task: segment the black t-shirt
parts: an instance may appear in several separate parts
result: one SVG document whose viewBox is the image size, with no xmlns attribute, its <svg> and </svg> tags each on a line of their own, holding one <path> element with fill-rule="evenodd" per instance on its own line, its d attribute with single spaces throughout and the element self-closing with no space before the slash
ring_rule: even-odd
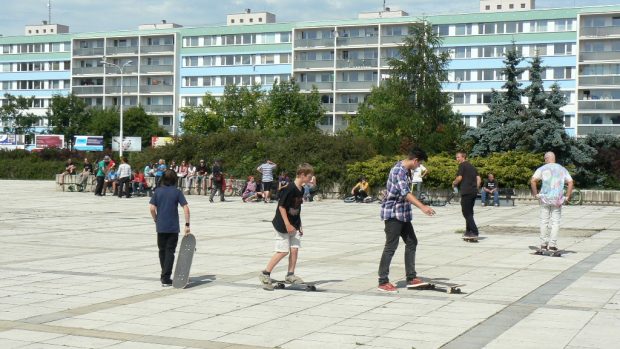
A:
<svg viewBox="0 0 620 349">
<path fill-rule="evenodd" d="M 476 168 L 467 161 L 465 161 L 459 164 L 457 175 L 462 177 L 459 188 L 461 195 L 466 195 L 477 194 L 477 179 L 478 173 Z"/>
<path fill-rule="evenodd" d="M 222 167 L 217 165 L 213 165 L 212 170 L 213 180 L 217 182 L 222 182 L 223 180 L 223 169 Z"/>
<path fill-rule="evenodd" d="M 196 167 L 196 173 L 199 175 L 205 175 L 208 171 L 208 167 L 205 165 L 200 165 Z"/>
<path fill-rule="evenodd" d="M 284 207 L 286 210 L 288 219 L 291 225 L 293 225 L 296 229 L 300 229 L 301 225 L 301 220 L 300 213 L 303 200 L 303 193 L 294 183 L 290 183 L 288 186 L 282 189 L 275 216 L 272 222 L 273 225 L 276 230 L 281 233 L 288 233 L 279 209 L 280 207 Z"/>
<path fill-rule="evenodd" d="M 93 172 L 93 167 L 91 163 L 86 163 L 88 164 L 84 164 L 84 171 L 89 173 L 92 174 Z"/>
<path fill-rule="evenodd" d="M 484 187 L 490 190 L 492 190 L 498 187 L 497 182 L 495 179 L 492 181 L 491 181 L 487 179 L 485 182 Z"/>
<path fill-rule="evenodd" d="M 183 193 L 174 186 L 162 186 L 156 190 L 151 198 L 149 203 L 157 207 L 156 229 L 157 233 L 180 233 L 178 206 L 184 206 L 188 204 Z"/>
</svg>

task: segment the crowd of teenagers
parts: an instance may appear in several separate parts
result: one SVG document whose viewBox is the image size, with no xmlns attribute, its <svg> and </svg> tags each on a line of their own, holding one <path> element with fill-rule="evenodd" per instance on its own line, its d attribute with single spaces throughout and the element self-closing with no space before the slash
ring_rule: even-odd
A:
<svg viewBox="0 0 620 349">
<path fill-rule="evenodd" d="M 106 156 L 94 166 L 86 158 L 80 180 L 84 174 L 96 173 L 97 183 L 95 195 L 105 195 L 105 191 L 111 187 L 120 197 L 124 194 L 129 197 L 131 187 L 134 192 L 150 189 L 144 179 L 147 175 L 155 178 L 155 189 L 149 203 L 150 212 L 155 223 L 161 270 L 160 279 L 163 286 L 171 285 L 172 270 L 180 229 L 178 206 L 183 208 L 185 221 L 184 234 L 190 234 L 190 209 L 184 193 L 195 183 L 196 187 L 205 190 L 209 180 L 212 187 L 210 202 L 216 193 L 220 192 L 220 200 L 224 201 L 223 191 L 224 171 L 221 161 L 216 160 L 209 169 L 202 159 L 197 167 L 183 160 L 179 166 L 173 160 L 168 167 L 163 159 L 154 164 L 145 166 L 143 171 L 132 170 L 126 158 L 121 158 L 118 168 L 110 156 Z M 413 205 L 427 216 L 434 216 L 437 212 L 417 198 L 412 189 L 420 183 L 428 171 L 422 166 L 428 156 L 422 149 L 412 148 L 403 159 L 394 164 L 388 175 L 379 215 L 384 224 L 385 242 L 378 269 L 378 291 L 392 293 L 398 292 L 396 286 L 390 282 L 389 275 L 391 261 L 401 238 L 405 244 L 404 256 L 406 288 L 415 288 L 427 285 L 425 281 L 418 277 L 415 266 L 415 259 L 418 242 L 413 225 Z M 317 180 L 312 166 L 306 163 L 299 165 L 292 180 L 283 172 L 277 180 L 273 177 L 278 165 L 269 159 L 255 169 L 261 176 L 261 184 L 257 183 L 253 175 L 249 176 L 242 192 L 243 201 L 258 200 L 270 203 L 273 190 L 277 192 L 277 206 L 272 222 L 275 233 L 274 253 L 258 276 L 260 283 L 272 284 L 271 273 L 281 260 L 288 256 L 288 267 L 284 280 L 289 283 L 304 283 L 295 272 L 304 229 L 301 218 L 301 209 L 304 201 L 311 201 L 311 194 L 316 188 Z M 556 251 L 562 208 L 573 191 L 573 181 L 567 170 L 557 163 L 553 151 L 544 154 L 544 164 L 535 171 L 530 179 L 531 194 L 540 201 L 540 249 Z M 451 186 L 459 193 L 462 214 L 465 220 L 464 238 L 478 237 L 479 231 L 474 219 L 474 207 L 476 198 L 481 189 L 482 182 L 477 170 L 467 159 L 466 152 L 457 152 L 455 158 L 459 168 Z M 369 191 L 365 177 L 357 184 L 351 193 L 362 199 Z M 494 196 L 496 185 L 493 177 L 489 175 L 486 193 Z M 75 165 L 68 162 L 66 172 L 70 168 L 75 173 Z M 185 183 L 186 188 L 180 187 L 179 183 Z"/>
</svg>

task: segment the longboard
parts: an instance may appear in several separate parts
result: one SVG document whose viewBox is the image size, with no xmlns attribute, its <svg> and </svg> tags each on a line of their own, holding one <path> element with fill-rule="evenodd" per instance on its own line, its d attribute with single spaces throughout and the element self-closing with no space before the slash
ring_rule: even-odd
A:
<svg viewBox="0 0 620 349">
<path fill-rule="evenodd" d="M 183 236 L 179 250 L 175 269 L 173 277 L 173 288 L 184 288 L 188 285 L 189 281 L 189 275 L 194 253 L 196 249 L 196 240 L 194 234 L 189 234 Z"/>
<path fill-rule="evenodd" d="M 473 243 L 477 243 L 479 241 L 478 238 L 479 237 L 463 237 L 465 236 L 462 237 L 463 241 Z"/>
<path fill-rule="evenodd" d="M 466 285 L 460 284 L 455 284 L 445 283 L 434 280 L 428 280 L 426 285 L 416 287 L 408 288 L 410 290 L 433 290 L 447 293 L 448 294 L 462 294 L 461 287 Z"/>
<path fill-rule="evenodd" d="M 564 252 L 565 254 L 565 250 L 550 251 L 546 249 L 540 249 L 540 247 L 534 246 L 529 246 L 530 250 L 534 250 L 533 254 L 536 255 L 541 255 L 555 257 L 561 257 Z"/>
<path fill-rule="evenodd" d="M 311 292 L 317 291 L 315 284 L 311 282 L 297 283 L 292 284 L 285 281 L 278 280 L 272 279 L 270 284 L 263 284 L 263 289 L 267 290 L 272 291 L 276 289 L 280 289 L 301 290 Z"/>
</svg>

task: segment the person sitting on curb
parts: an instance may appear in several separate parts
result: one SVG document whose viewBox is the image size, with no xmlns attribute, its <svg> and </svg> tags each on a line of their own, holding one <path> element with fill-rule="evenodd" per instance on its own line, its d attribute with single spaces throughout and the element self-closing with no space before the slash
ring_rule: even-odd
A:
<svg viewBox="0 0 620 349">
<path fill-rule="evenodd" d="M 365 198 L 368 197 L 369 191 L 369 184 L 365 176 L 361 176 L 357 184 L 355 185 L 351 191 L 351 194 L 355 196 L 355 201 L 358 202 L 364 202 Z"/>
<path fill-rule="evenodd" d="M 262 198 L 262 194 L 258 192 L 257 183 L 254 177 L 253 176 L 249 176 L 242 194 L 242 198 L 243 202 L 255 201 L 260 198 Z"/>
<path fill-rule="evenodd" d="M 73 163 L 72 159 L 68 159 L 65 169 L 60 175 L 60 177 L 59 184 L 62 185 L 64 184 L 64 179 L 65 175 L 75 175 L 76 170 L 76 166 Z"/>
</svg>

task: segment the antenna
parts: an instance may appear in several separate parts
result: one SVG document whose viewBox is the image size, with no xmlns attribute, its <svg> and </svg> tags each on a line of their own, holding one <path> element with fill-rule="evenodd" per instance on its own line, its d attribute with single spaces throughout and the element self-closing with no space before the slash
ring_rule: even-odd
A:
<svg viewBox="0 0 620 349">
<path fill-rule="evenodd" d="M 51 24 L 52 24 L 51 19 L 51 0 L 48 0 L 48 5 L 47 3 L 48 11 L 48 23 Z"/>
<path fill-rule="evenodd" d="M 383 0 L 383 11 L 386 11 L 386 0 Z"/>
</svg>

